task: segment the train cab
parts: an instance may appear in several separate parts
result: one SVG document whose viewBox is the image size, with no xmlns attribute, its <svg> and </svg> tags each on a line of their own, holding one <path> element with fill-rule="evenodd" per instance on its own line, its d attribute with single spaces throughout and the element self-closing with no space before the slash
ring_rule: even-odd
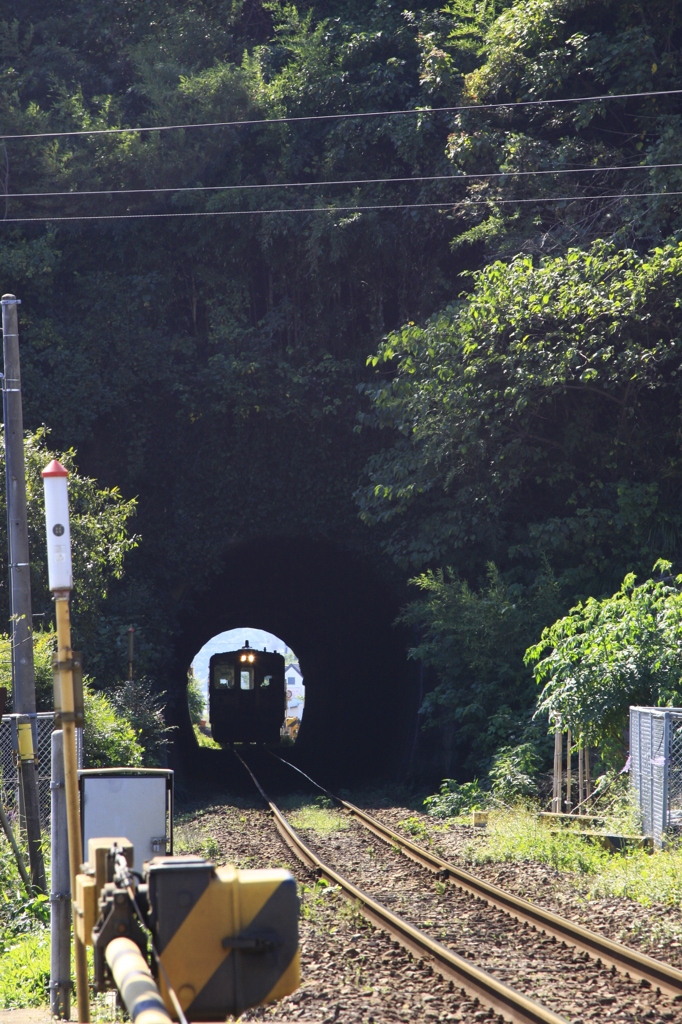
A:
<svg viewBox="0 0 682 1024">
<path fill-rule="evenodd" d="M 286 697 L 284 673 L 284 657 L 278 653 L 256 650 L 247 643 L 238 650 L 214 654 L 209 661 L 209 708 L 212 736 L 218 743 L 249 742 L 279 744 L 281 728 L 286 714 Z"/>
</svg>

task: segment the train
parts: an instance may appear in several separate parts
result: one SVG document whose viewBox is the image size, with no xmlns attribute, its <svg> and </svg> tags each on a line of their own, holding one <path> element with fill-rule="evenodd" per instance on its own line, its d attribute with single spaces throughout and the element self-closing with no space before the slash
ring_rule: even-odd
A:
<svg viewBox="0 0 682 1024">
<path fill-rule="evenodd" d="M 285 664 L 283 654 L 252 648 L 247 640 L 241 649 L 211 655 L 209 666 L 209 715 L 213 739 L 221 744 L 253 742 L 277 745 L 280 741 L 280 733 L 286 714 Z"/>
</svg>

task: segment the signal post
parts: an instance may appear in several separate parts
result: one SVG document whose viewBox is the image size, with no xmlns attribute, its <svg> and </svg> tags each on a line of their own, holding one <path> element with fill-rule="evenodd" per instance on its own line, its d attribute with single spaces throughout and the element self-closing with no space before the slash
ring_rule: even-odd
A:
<svg viewBox="0 0 682 1024">
<path fill-rule="evenodd" d="M 55 602 L 58 649 L 55 661 L 55 712 L 60 719 L 63 732 L 64 770 L 71 888 L 72 900 L 75 901 L 77 876 L 80 866 L 82 846 L 79 799 L 75 724 L 82 722 L 82 689 L 73 684 L 80 673 L 74 673 L 74 667 L 79 667 L 71 647 L 69 600 L 72 587 L 72 567 L 67 480 L 68 472 L 57 460 L 53 460 L 42 472 L 44 484 L 49 583 Z M 78 1017 L 79 1024 L 86 1024 L 90 1021 L 86 951 L 85 946 L 78 936 L 76 925 L 76 907 L 73 901 L 73 925 Z"/>
</svg>

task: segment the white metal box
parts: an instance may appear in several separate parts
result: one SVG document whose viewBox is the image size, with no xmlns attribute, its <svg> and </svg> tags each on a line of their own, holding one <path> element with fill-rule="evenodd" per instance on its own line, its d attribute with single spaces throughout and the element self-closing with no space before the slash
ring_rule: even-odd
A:
<svg viewBox="0 0 682 1024">
<path fill-rule="evenodd" d="M 79 771 L 83 849 L 83 861 L 87 858 L 88 843 L 90 839 L 106 836 L 126 836 L 133 845 L 134 853 L 133 869 L 141 872 L 143 863 L 156 856 L 173 853 L 173 771 L 168 769 L 114 768 L 110 769 L 88 769 Z"/>
</svg>

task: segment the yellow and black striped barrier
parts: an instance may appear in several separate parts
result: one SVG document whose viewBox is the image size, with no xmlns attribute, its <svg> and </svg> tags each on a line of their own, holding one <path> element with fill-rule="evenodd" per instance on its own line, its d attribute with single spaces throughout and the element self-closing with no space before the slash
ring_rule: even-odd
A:
<svg viewBox="0 0 682 1024">
<path fill-rule="evenodd" d="M 301 981 L 298 946 L 298 900 L 295 881 L 289 872 L 279 869 L 242 871 L 230 866 L 217 869 L 198 857 L 155 858 L 149 865 L 147 875 L 151 926 L 164 971 L 160 972 L 159 987 L 169 1013 L 174 1013 L 166 981 L 171 985 L 188 1020 L 216 1020 L 228 1014 L 240 1015 L 246 1008 L 277 1000 L 294 991 Z"/>
<path fill-rule="evenodd" d="M 116 985 L 135 1024 L 163 1024 L 163 1020 L 200 1021 L 224 1020 L 228 1013 L 237 1016 L 248 1008 L 281 999 L 300 985 L 298 938 L 299 904 L 294 877 L 284 869 L 240 870 L 231 866 L 219 868 L 199 856 L 158 857 L 145 864 L 139 883 L 130 869 L 134 850 L 126 838 L 90 839 L 88 849 L 89 859 L 78 876 L 76 889 L 77 929 L 82 942 L 94 945 L 95 983 L 98 991 Z M 150 951 L 152 970 L 147 966 Z"/>
</svg>

